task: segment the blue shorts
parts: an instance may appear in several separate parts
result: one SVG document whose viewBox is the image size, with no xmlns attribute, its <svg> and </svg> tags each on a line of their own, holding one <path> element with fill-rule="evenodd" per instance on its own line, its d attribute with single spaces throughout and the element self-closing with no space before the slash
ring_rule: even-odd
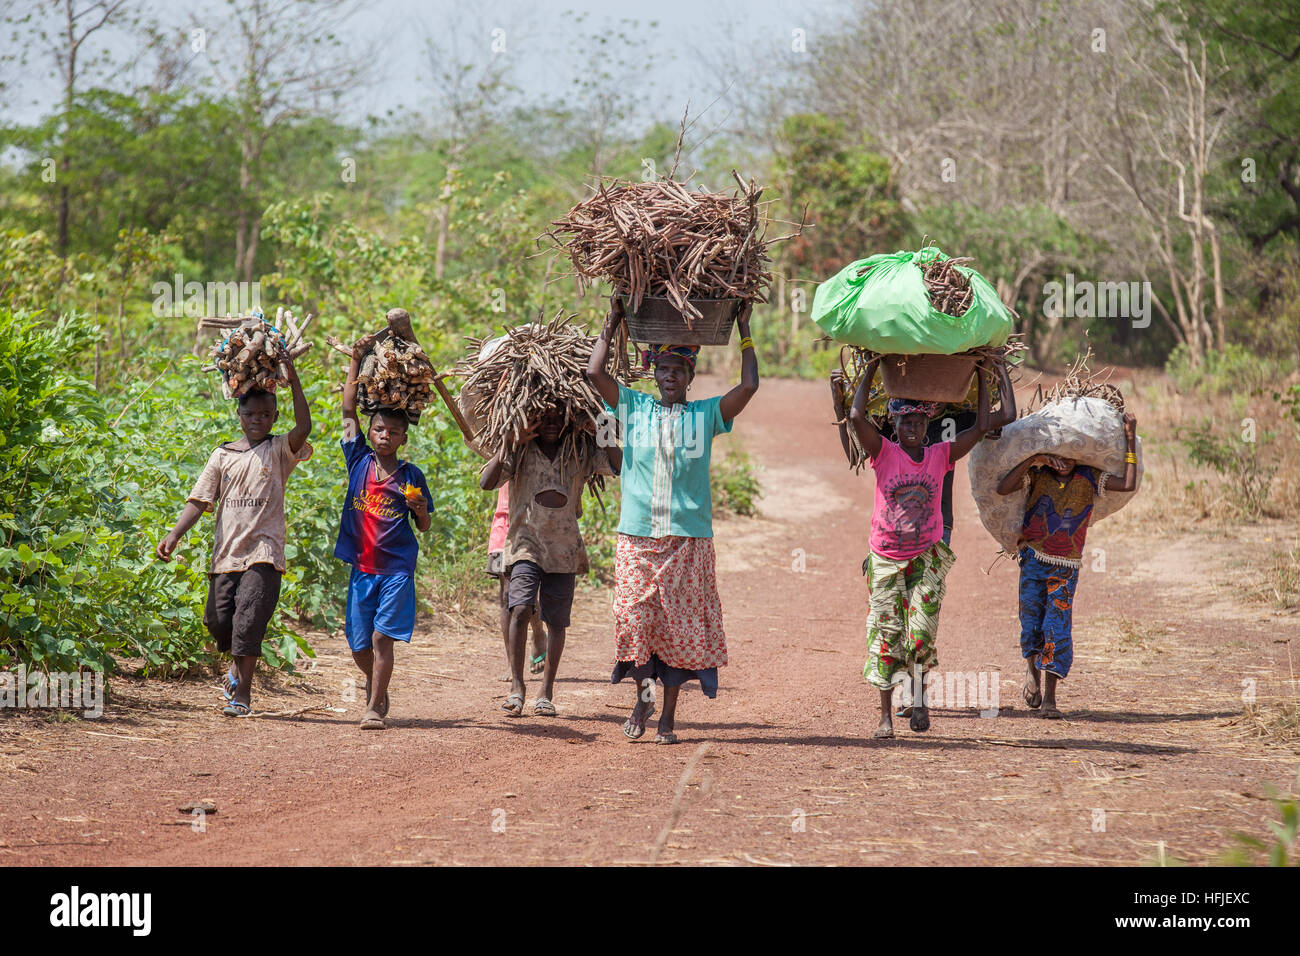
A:
<svg viewBox="0 0 1300 956">
<path fill-rule="evenodd" d="M 352 651 L 361 651 L 372 647 L 372 634 L 376 632 L 392 639 L 409 643 L 413 633 L 416 615 L 416 596 L 414 576 L 402 573 L 385 575 L 364 573 L 352 567 L 348 590 L 345 620 L 345 631 L 348 644 Z"/>
</svg>

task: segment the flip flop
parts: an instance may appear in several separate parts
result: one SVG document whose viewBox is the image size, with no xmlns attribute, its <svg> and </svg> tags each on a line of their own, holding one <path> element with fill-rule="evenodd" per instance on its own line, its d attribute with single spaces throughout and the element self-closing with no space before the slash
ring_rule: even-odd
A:
<svg viewBox="0 0 1300 956">
<path fill-rule="evenodd" d="M 228 670 L 226 673 L 223 683 L 222 691 L 224 698 L 228 701 L 233 700 L 234 694 L 238 686 L 238 679 Z"/>
<path fill-rule="evenodd" d="M 546 657 L 546 651 L 541 654 L 536 656 L 531 656 L 529 662 L 529 673 L 534 674 L 541 673 L 544 669 Z"/>
<path fill-rule="evenodd" d="M 501 709 L 506 712 L 507 716 L 516 717 L 522 716 L 525 699 L 523 694 L 513 693 L 507 696 L 506 702 L 501 705 Z"/>
<path fill-rule="evenodd" d="M 538 699 L 534 705 L 533 712 L 534 716 L 557 716 L 557 712 L 555 707 L 549 699 L 543 697 Z"/>
<path fill-rule="evenodd" d="M 1037 716 L 1044 719 L 1062 719 L 1064 715 L 1061 711 L 1054 706 L 1048 706 L 1040 708 Z"/>
<path fill-rule="evenodd" d="M 362 720 L 359 725 L 361 730 L 384 730 L 386 727 L 385 721 L 381 718 L 371 718 L 369 717 Z"/>
<path fill-rule="evenodd" d="M 1032 709 L 1038 709 L 1042 702 L 1042 698 L 1041 689 L 1034 686 L 1026 680 L 1022 685 L 1022 698 L 1028 707 Z"/>
<path fill-rule="evenodd" d="M 930 720 L 928 711 L 928 707 L 922 706 L 914 707 L 909 723 L 910 729 L 917 732 L 922 732 L 930 729 Z"/>
<path fill-rule="evenodd" d="M 909 705 L 900 707 L 893 716 L 901 718 L 906 717 L 911 718 L 913 711 L 913 706 Z"/>
<path fill-rule="evenodd" d="M 651 703 L 650 707 L 644 713 L 639 721 L 630 716 L 621 727 L 624 734 L 628 739 L 633 740 L 638 739 L 644 735 L 646 728 L 646 722 L 655 712 L 657 704 Z"/>
<path fill-rule="evenodd" d="M 251 712 L 251 708 L 247 705 L 235 700 L 231 700 L 222 710 L 223 715 L 236 718 L 249 716 Z"/>
<path fill-rule="evenodd" d="M 679 738 L 675 733 L 671 732 L 657 734 L 653 743 L 663 745 L 671 745 L 679 742 Z"/>
<path fill-rule="evenodd" d="M 878 727 L 872 735 L 874 739 L 890 739 L 894 738 L 894 731 L 892 727 Z"/>
</svg>

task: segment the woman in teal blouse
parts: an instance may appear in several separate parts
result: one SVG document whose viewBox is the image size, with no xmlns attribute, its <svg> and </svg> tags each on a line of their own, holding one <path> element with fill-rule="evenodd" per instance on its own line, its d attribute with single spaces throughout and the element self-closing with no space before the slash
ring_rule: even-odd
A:
<svg viewBox="0 0 1300 956">
<path fill-rule="evenodd" d="M 689 401 L 698 346 L 662 345 L 651 350 L 659 398 L 620 385 L 606 369 L 611 338 L 624 316 L 620 298 L 613 296 L 609 314 L 589 361 L 588 377 L 618 421 L 623 438 L 622 501 L 616 556 L 614 684 L 631 675 L 636 683 L 637 701 L 622 730 L 629 739 L 639 739 L 655 710 L 654 679 L 664 683 L 662 712 L 655 743 L 676 744 L 675 714 L 681 684 L 698 679 L 707 697 L 717 696 L 717 668 L 728 662 L 716 581 L 709 469 L 713 437 L 726 432 L 759 388 L 758 364 L 750 334 L 748 305 L 738 320 L 742 353 L 741 382 L 722 396 Z"/>
</svg>

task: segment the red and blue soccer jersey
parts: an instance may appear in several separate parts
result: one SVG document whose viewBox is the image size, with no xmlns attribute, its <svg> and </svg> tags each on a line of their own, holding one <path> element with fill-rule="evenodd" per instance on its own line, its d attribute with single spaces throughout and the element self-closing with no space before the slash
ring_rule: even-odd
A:
<svg viewBox="0 0 1300 956">
<path fill-rule="evenodd" d="M 402 489 L 407 483 L 417 487 L 431 506 L 431 497 L 424 475 L 417 466 L 401 460 L 395 473 L 382 481 L 377 480 L 376 457 L 362 434 L 358 434 L 354 439 L 341 442 L 349 477 L 347 495 L 342 511 L 339 535 L 334 552 L 335 557 L 351 565 L 363 574 L 415 574 L 418 545 L 410 520 L 412 514 Z"/>
</svg>

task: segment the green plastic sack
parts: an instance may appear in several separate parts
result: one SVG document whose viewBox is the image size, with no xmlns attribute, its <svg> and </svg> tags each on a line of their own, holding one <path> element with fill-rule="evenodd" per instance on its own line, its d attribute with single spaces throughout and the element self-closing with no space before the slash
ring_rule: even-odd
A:
<svg viewBox="0 0 1300 956">
<path fill-rule="evenodd" d="M 811 317 L 833 340 L 883 353 L 908 354 L 953 354 L 984 346 L 1003 346 L 1014 329 L 1013 317 L 990 284 L 976 271 L 960 265 L 955 268 L 970 278 L 973 295 L 972 305 L 962 317 L 949 316 L 932 308 L 920 269 L 912 263 L 950 258 L 931 245 L 917 252 L 900 251 L 892 254 L 879 254 L 853 262 L 816 288 Z"/>
</svg>

